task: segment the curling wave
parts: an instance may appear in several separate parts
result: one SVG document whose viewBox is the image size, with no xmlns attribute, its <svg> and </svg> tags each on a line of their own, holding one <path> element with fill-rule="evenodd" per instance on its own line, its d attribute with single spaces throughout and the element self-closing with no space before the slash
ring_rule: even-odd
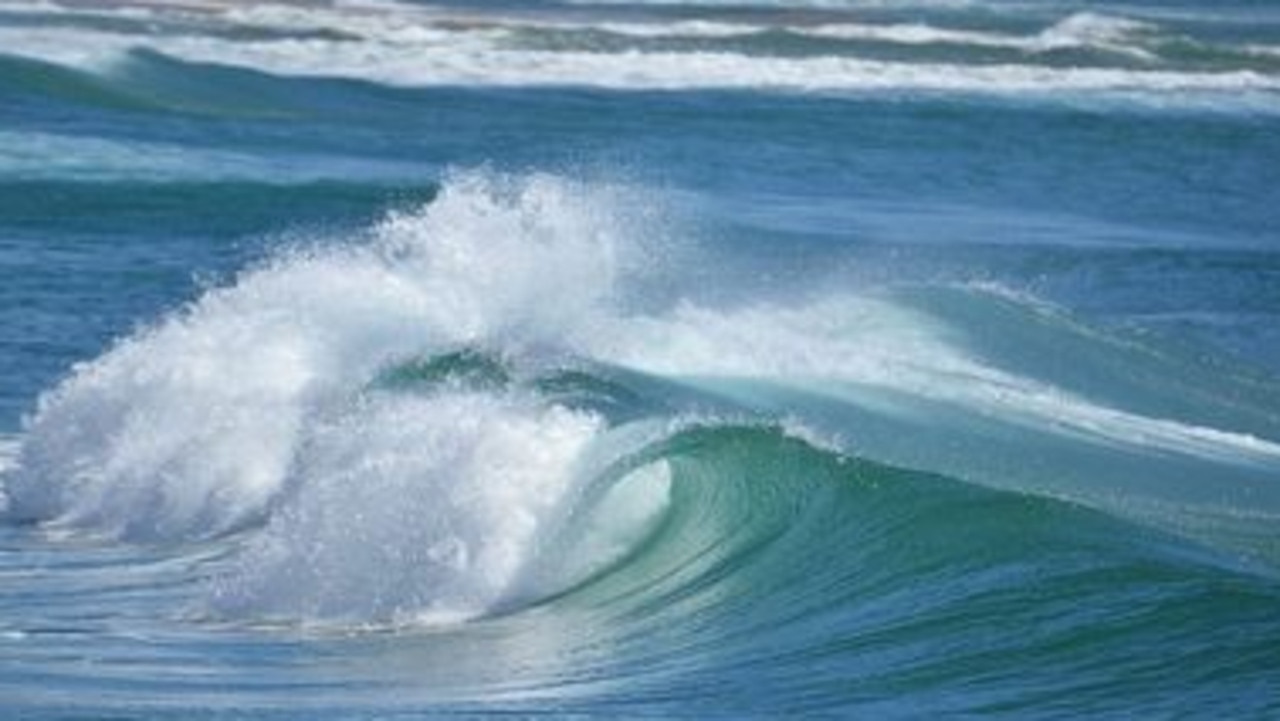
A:
<svg viewBox="0 0 1280 721">
<path fill-rule="evenodd" d="M 705 483 L 707 493 L 738 493 L 735 509 L 778 493 L 777 508 L 810 501 L 793 484 L 838 494 L 846 481 L 813 481 L 876 461 L 936 472 L 982 485 L 1067 498 L 1270 561 L 1266 537 L 1224 521 L 1246 501 L 1266 518 L 1280 507 L 1269 477 L 1280 464 L 1280 446 L 1262 388 L 1255 408 L 1240 399 L 1240 382 L 1124 346 L 1018 297 L 973 287 L 887 289 L 740 307 L 684 301 L 631 308 L 635 284 L 681 254 L 663 251 L 645 190 L 547 176 L 464 172 L 451 175 L 434 201 L 417 211 L 391 213 L 356 242 L 296 249 L 255 268 L 82 364 L 41 399 L 4 481 L 5 515 L 56 530 L 143 542 L 194 542 L 243 537 L 235 562 L 215 576 L 208 598 L 214 613 L 238 617 L 341 623 L 442 623 L 482 617 L 557 596 L 627 559 L 629 584 L 651 539 L 669 535 L 689 483 L 688 448 L 752 449 Z M 964 343 L 965 317 L 1020 343 L 1056 346 L 1079 361 L 1068 376 Z M 708 521 L 687 524 L 681 548 L 734 548 L 737 534 L 765 531 Z M 1191 382 L 1204 390 L 1193 402 L 1169 406 L 1170 388 Z M 1101 362 L 1144 368 L 1121 382 Z M 809 534 L 780 522 L 767 535 Z M 874 471 L 886 486 L 901 470 Z M 665 560 L 651 573 L 680 573 Z M 724 512 L 713 502 L 697 513 Z"/>
</svg>

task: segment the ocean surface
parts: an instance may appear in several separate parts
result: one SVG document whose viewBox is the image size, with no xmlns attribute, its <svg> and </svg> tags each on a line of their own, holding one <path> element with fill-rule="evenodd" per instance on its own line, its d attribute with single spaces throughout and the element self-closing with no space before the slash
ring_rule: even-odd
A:
<svg viewBox="0 0 1280 721">
<path fill-rule="evenodd" d="M 0 0 L 0 719 L 338 719 L 442 717 L 1280 718 L 1280 5 L 1271 0 L 761 0 L 476 2 L 132 0 Z"/>
</svg>

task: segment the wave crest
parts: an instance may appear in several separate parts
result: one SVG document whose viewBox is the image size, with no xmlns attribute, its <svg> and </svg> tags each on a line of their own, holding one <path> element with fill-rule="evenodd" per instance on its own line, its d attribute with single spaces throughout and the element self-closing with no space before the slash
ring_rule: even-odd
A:
<svg viewBox="0 0 1280 721">
<path fill-rule="evenodd" d="M 590 192 L 571 182 L 541 175 L 514 178 L 479 172 L 455 174 L 435 201 L 420 211 L 395 214 L 374 229 L 364 244 L 296 251 L 242 275 L 232 286 L 210 291 L 193 304 L 124 340 L 100 358 L 78 366 L 59 386 L 43 395 L 27 429 L 18 467 L 6 483 L 11 515 L 135 540 L 207 538 L 257 522 L 297 474 L 298 456 L 318 427 L 340 420 L 367 383 L 389 362 L 464 344 L 487 345 L 511 353 L 557 345 L 611 296 L 621 241 L 608 191 Z"/>
</svg>

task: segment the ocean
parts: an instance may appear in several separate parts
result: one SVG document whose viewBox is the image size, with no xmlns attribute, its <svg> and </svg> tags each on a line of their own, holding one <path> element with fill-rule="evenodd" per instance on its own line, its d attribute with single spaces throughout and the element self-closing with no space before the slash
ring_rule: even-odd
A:
<svg viewBox="0 0 1280 721">
<path fill-rule="evenodd" d="M 407 0 L 0 0 L 0 717 L 7 719 L 334 719 L 528 716 L 624 718 L 1280 718 L 1280 5 L 1266 0 L 552 0 L 418 3 Z"/>
</svg>

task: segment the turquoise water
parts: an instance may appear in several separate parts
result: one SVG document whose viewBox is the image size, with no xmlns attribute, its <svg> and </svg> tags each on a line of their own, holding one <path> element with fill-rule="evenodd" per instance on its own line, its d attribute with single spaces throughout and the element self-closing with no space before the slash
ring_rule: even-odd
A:
<svg viewBox="0 0 1280 721">
<path fill-rule="evenodd" d="M 11 718 L 404 718 L 499 715 L 707 717 L 1276 717 L 1280 708 L 1280 11 L 1265 2 L 686 2 L 52 3 L 0 0 L 0 715 Z"/>
</svg>

